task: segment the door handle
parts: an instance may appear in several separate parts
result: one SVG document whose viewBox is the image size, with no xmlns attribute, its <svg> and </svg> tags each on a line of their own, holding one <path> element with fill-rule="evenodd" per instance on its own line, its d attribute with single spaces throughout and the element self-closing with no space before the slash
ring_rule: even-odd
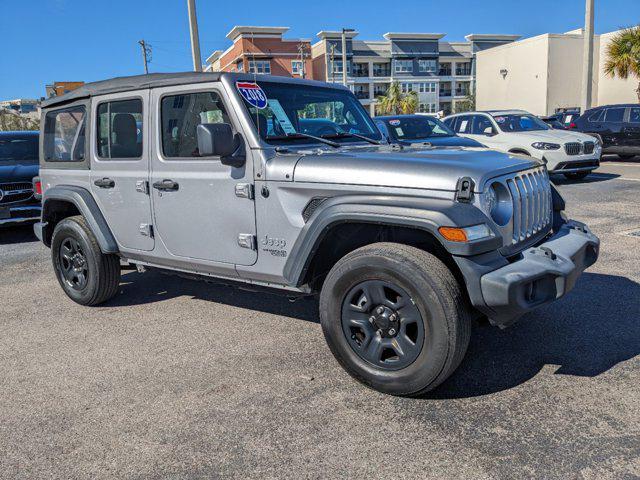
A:
<svg viewBox="0 0 640 480">
<path fill-rule="evenodd" d="M 169 179 L 163 179 L 165 180 L 154 182 L 153 184 L 153 188 L 154 188 L 161 191 L 177 191 L 179 188 L 179 184 Z"/>
<path fill-rule="evenodd" d="M 98 187 L 107 189 L 110 188 L 114 188 L 115 186 L 115 181 L 109 178 L 104 178 L 94 181 L 94 185 L 98 186 Z"/>
</svg>

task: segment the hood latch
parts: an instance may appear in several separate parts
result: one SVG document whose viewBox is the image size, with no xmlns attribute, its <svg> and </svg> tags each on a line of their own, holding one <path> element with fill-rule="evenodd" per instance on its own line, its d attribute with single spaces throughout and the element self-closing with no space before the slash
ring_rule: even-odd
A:
<svg viewBox="0 0 640 480">
<path fill-rule="evenodd" d="M 473 180 L 469 177 L 462 177 L 458 179 L 456 190 L 456 194 L 455 198 L 457 202 L 470 203 L 473 197 L 474 184 Z"/>
</svg>

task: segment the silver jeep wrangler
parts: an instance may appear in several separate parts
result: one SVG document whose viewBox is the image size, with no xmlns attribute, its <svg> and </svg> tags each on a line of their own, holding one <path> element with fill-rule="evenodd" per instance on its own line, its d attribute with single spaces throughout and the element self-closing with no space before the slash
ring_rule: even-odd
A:
<svg viewBox="0 0 640 480">
<path fill-rule="evenodd" d="M 457 368 L 467 349 L 473 317 L 486 317 L 493 325 L 506 326 L 527 312 L 556 300 L 572 289 L 579 275 L 598 258 L 599 241 L 584 224 L 565 219 L 563 200 L 551 184 L 544 166 L 529 158 L 478 148 L 418 148 L 387 144 L 355 96 L 347 88 L 312 81 L 229 73 L 148 74 L 97 82 L 43 103 L 40 148 L 40 174 L 43 191 L 42 221 L 35 226 L 36 235 L 51 249 L 54 269 L 65 294 L 81 305 L 96 305 L 108 300 L 118 292 L 122 264 L 136 265 L 140 270 L 151 268 L 201 278 L 219 278 L 307 294 L 319 292 L 320 321 L 329 347 L 340 364 L 356 379 L 377 390 L 395 395 L 418 396 L 438 386 Z"/>
</svg>

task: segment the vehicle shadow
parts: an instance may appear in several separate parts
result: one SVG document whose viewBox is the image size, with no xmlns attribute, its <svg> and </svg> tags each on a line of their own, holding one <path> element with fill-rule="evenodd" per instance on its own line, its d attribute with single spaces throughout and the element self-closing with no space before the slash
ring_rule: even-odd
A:
<svg viewBox="0 0 640 480">
<path fill-rule="evenodd" d="M 593 377 L 601 374 L 618 364 L 640 354 L 640 285 L 626 277 L 589 273 L 585 273 L 571 293 L 563 299 L 524 317 L 513 326 L 504 330 L 484 325 L 474 327 L 470 347 L 463 362 L 453 376 L 427 397 L 433 399 L 466 398 L 494 393 L 510 389 L 531 379 L 546 365 L 557 365 L 556 374 Z M 182 296 L 318 323 L 318 306 L 315 297 L 298 298 L 294 302 L 285 296 L 265 290 L 249 291 L 219 282 L 207 283 L 150 271 L 142 275 L 135 272 L 124 274 L 120 294 L 105 305 L 109 306 L 146 304 Z"/>
<path fill-rule="evenodd" d="M 38 240 L 33 231 L 33 227 L 30 225 L 23 225 L 25 226 L 11 227 L 6 227 L 0 228 L 0 245 L 6 245 L 20 243 L 37 242 Z"/>
<path fill-rule="evenodd" d="M 611 180 L 620 177 L 620 174 L 602 173 L 595 172 L 591 174 L 583 179 L 577 180 L 568 179 L 562 175 L 551 175 L 550 179 L 554 184 L 559 185 L 565 185 L 581 183 L 587 184 L 590 183 L 597 183 Z"/>
<path fill-rule="evenodd" d="M 279 292 L 234 282 L 225 283 L 220 280 L 213 280 L 209 282 L 187 279 L 176 275 L 163 274 L 156 271 L 151 271 L 141 274 L 134 272 L 123 273 L 120 288 L 120 294 L 103 305 L 108 306 L 123 306 L 147 304 L 182 296 L 273 314 L 318 323 L 318 308 L 316 298 L 305 296 L 289 297 Z"/>
<path fill-rule="evenodd" d="M 470 346 L 464 361 L 454 375 L 428 397 L 442 399 L 474 397 L 510 389 L 531 379 L 546 365 L 557 365 L 556 374 L 590 377 L 600 375 L 619 363 L 635 357 L 640 353 L 640 285 L 626 277 L 588 273 L 584 273 L 575 288 L 566 298 L 545 308 L 527 315 L 511 328 L 503 330 L 485 326 L 474 329 Z"/>
</svg>

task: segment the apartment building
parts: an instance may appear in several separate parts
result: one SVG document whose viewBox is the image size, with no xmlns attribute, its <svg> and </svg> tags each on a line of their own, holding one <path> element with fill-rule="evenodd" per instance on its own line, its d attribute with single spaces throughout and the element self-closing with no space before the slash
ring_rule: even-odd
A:
<svg viewBox="0 0 640 480">
<path fill-rule="evenodd" d="M 580 29 L 560 34 L 549 33 L 529 38 L 480 53 L 477 58 L 477 77 L 476 100 L 478 109 L 494 109 L 515 108 L 527 110 L 537 115 L 549 115 L 562 110 L 578 108 L 581 104 L 583 49 L 583 31 Z M 638 99 L 636 94 L 637 82 L 634 78 L 622 79 L 618 77 L 612 78 L 604 73 L 607 47 L 617 31 L 594 36 L 594 66 L 592 82 L 593 106 L 621 103 L 637 103 Z"/>
<path fill-rule="evenodd" d="M 343 82 L 343 68 L 347 68 L 347 84 L 364 105 L 368 107 L 372 115 L 376 114 L 376 97 L 385 94 L 391 82 L 398 81 L 403 92 L 415 91 L 418 97 L 419 111 L 424 113 L 449 112 L 456 111 L 456 103 L 465 99 L 474 91 L 475 73 L 475 57 L 477 52 L 515 41 L 521 37 L 516 35 L 496 35 L 474 34 L 468 35 L 465 42 L 448 42 L 442 40 L 445 34 L 439 33 L 386 33 L 381 41 L 357 41 L 358 31 L 346 31 L 346 67 L 342 63 L 342 31 L 320 31 L 317 35 L 320 40 L 310 47 L 313 65 L 312 74 L 314 79 L 330 82 Z"/>
<path fill-rule="evenodd" d="M 286 27 L 235 26 L 226 36 L 233 43 L 226 51 L 216 50 L 206 59 L 205 71 L 247 72 L 292 77 L 310 78 L 311 66 L 311 42 L 307 39 L 291 39 L 282 37 L 290 29 Z"/>
</svg>

